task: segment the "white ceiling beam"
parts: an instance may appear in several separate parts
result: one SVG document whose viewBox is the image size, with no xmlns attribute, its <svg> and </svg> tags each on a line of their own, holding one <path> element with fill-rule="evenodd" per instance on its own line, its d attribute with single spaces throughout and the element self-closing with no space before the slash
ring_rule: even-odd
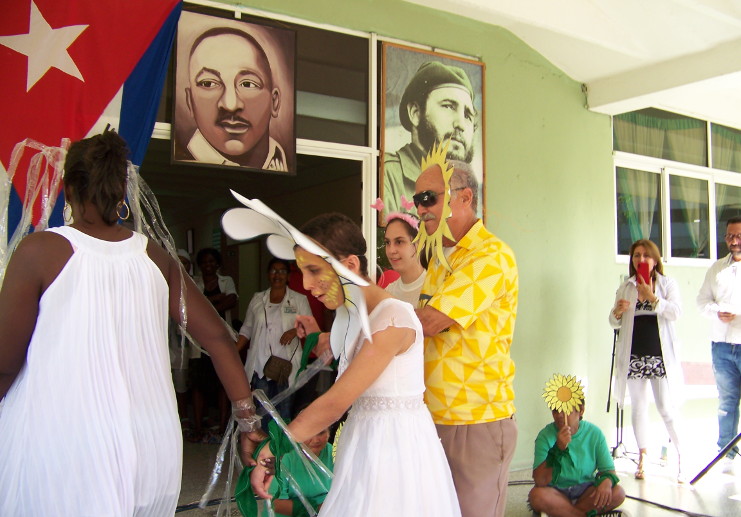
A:
<svg viewBox="0 0 741 517">
<path fill-rule="evenodd" d="M 642 104 L 657 94 L 694 84 L 726 76 L 741 71 L 741 38 L 733 41 L 721 44 L 712 49 L 650 65 L 615 75 L 587 82 L 587 96 L 589 108 L 595 111 L 610 114 L 615 114 L 640 108 Z"/>
</svg>

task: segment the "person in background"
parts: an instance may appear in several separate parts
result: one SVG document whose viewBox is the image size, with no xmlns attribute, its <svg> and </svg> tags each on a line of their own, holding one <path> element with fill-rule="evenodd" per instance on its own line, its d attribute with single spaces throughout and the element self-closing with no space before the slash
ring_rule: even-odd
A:
<svg viewBox="0 0 741 517">
<path fill-rule="evenodd" d="M 192 262 L 190 254 L 187 250 L 180 248 L 182 249 L 177 249 L 177 255 L 186 273 L 192 277 L 193 273 L 192 268 Z"/>
<path fill-rule="evenodd" d="M 630 394 L 631 406 L 631 419 L 639 451 L 639 459 L 634 478 L 644 479 L 648 443 L 651 435 L 648 421 L 649 385 L 657 408 L 677 452 L 678 469 L 677 478 L 680 483 L 684 481 L 681 469 L 680 440 L 678 435 L 676 421 L 676 405 L 672 399 L 681 390 L 682 373 L 676 352 L 678 342 L 674 326 L 682 311 L 679 290 L 676 281 L 664 275 L 659 249 L 654 243 L 646 239 L 640 239 L 632 244 L 630 249 L 629 278 L 622 283 L 616 293 L 614 305 L 609 316 L 611 327 L 620 329 L 615 352 L 615 390 L 618 407 L 623 408 L 626 388 Z M 647 282 L 638 272 L 643 263 L 649 277 Z"/>
<path fill-rule="evenodd" d="M 741 215 L 728 219 L 726 226 L 725 242 L 729 250 L 729 254 L 715 262 L 707 272 L 703 284 L 697 297 L 697 305 L 703 315 L 711 320 L 712 361 L 719 397 L 718 417 L 719 433 L 717 444 L 721 451 L 737 436 L 739 417 L 739 404 L 741 400 L 741 325 L 741 277 L 739 270 L 741 266 Z M 724 471 L 733 472 L 733 461 L 738 453 L 738 447 L 734 447 L 728 452 L 724 461 Z"/>
<path fill-rule="evenodd" d="M 64 192 L 73 221 L 70 225 L 33 233 L 24 238 L 10 259 L 0 294 L 0 399 L 4 399 L 0 420 L 0 516 L 61 515 L 106 515 L 156 517 L 175 514 L 182 477 L 182 440 L 168 361 L 167 315 L 180 321 L 181 296 L 187 310 L 187 330 L 211 355 L 234 408 L 242 433 L 242 454 L 247 457 L 261 439 L 249 385 L 230 336 L 222 321 L 176 260 L 154 241 L 117 223 L 130 215 L 125 199 L 129 172 L 126 143 L 113 130 L 71 144 L 64 165 Z"/>
<path fill-rule="evenodd" d="M 419 296 L 425 278 L 426 270 L 421 264 L 417 248 L 413 242 L 417 235 L 419 226 L 419 220 L 410 214 L 397 212 L 392 212 L 386 218 L 386 226 L 384 236 L 384 244 L 386 256 L 392 268 L 400 275 L 398 279 L 388 285 L 385 289 L 394 297 L 411 304 L 416 307 L 419 302 Z"/>
<path fill-rule="evenodd" d="M 597 426 L 583 419 L 585 404 L 581 383 L 573 377 L 556 374 L 547 384 L 544 395 L 551 410 L 553 422 L 545 426 L 536 437 L 533 470 L 534 487 L 530 491 L 528 499 L 533 511 L 555 517 L 622 515 L 621 512 L 609 513 L 622 504 L 625 498 L 625 492 L 619 483 L 612 457 L 603 433 Z"/>
<path fill-rule="evenodd" d="M 296 315 L 312 315 L 307 298 L 287 287 L 290 263 L 284 259 L 273 258 L 268 262 L 267 273 L 270 288 L 255 294 L 249 303 L 237 342 L 238 350 L 249 347 L 245 364 L 245 371 L 250 379 L 253 390 L 262 389 L 270 399 L 294 383 L 295 375 L 299 368 L 302 354 L 302 347 L 295 327 Z M 272 356 L 291 361 L 291 373 L 286 380 L 272 379 L 266 375 L 265 366 Z M 292 396 L 280 402 L 276 408 L 283 419 L 290 419 L 292 415 Z M 262 424 L 267 431 L 267 418 Z"/>
<path fill-rule="evenodd" d="M 193 441 L 202 441 L 206 443 L 219 443 L 229 417 L 228 408 L 228 402 L 223 387 L 219 381 L 211 359 L 207 355 L 203 355 L 198 348 L 193 347 L 190 364 L 192 400 L 194 408 L 194 424 Z M 211 303 L 222 319 L 231 325 L 231 310 L 236 306 L 238 298 L 234 281 L 231 277 L 219 273 L 222 263 L 222 258 L 220 252 L 213 248 L 203 248 L 196 254 L 196 262 L 201 273 L 193 278 L 196 285 Z M 207 397 L 215 400 L 218 408 L 219 416 L 219 424 L 209 431 L 204 431 L 204 425 Z"/>
</svg>

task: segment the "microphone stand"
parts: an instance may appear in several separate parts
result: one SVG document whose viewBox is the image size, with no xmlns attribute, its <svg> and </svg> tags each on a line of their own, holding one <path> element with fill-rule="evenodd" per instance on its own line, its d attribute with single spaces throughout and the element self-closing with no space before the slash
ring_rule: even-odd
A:
<svg viewBox="0 0 741 517">
<path fill-rule="evenodd" d="M 623 408 L 618 407 L 616 402 L 616 444 L 612 451 L 613 458 L 616 458 L 618 454 L 618 449 L 622 446 L 624 450 L 623 441 L 623 422 L 624 412 Z M 606 412 L 609 413 L 610 409 L 611 396 L 612 380 L 614 372 L 616 349 L 616 343 L 618 335 L 618 330 L 614 329 L 612 354 L 610 375 L 609 378 L 608 395 L 607 399 Z"/>
</svg>

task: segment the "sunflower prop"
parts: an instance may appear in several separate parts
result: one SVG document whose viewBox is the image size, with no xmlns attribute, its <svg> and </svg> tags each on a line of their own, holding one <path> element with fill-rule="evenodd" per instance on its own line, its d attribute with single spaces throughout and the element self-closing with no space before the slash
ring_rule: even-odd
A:
<svg viewBox="0 0 741 517">
<path fill-rule="evenodd" d="M 444 182 L 443 210 L 440 219 L 440 223 L 433 234 L 428 235 L 424 224 L 420 224 L 418 234 L 414 241 L 417 245 L 418 255 L 425 256 L 428 260 L 434 255 L 447 270 L 451 270 L 444 253 L 443 238 L 454 240 L 447 223 L 447 219 L 451 216 L 450 201 L 450 187 L 449 182 L 454 170 L 452 165 L 446 161 L 450 140 L 446 140 L 443 144 L 434 144 L 428 155 L 422 161 L 420 170 L 424 171 L 436 165 L 440 169 Z"/>
<path fill-rule="evenodd" d="M 551 410 L 555 410 L 569 415 L 572 411 L 577 410 L 583 405 L 584 399 L 583 387 L 580 381 L 574 376 L 566 376 L 559 374 L 554 374 L 553 378 L 547 381 L 544 391 L 543 396 Z"/>
</svg>

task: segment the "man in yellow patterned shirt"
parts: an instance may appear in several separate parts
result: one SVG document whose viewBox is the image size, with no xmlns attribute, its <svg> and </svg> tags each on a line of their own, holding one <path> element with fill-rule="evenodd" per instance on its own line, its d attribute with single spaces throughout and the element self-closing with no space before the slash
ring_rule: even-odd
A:
<svg viewBox="0 0 741 517">
<path fill-rule="evenodd" d="M 515 367 L 510 354 L 517 305 L 518 276 L 514 255 L 509 246 L 489 232 L 476 216 L 478 190 L 475 178 L 468 165 L 462 162 L 445 163 L 444 159 L 428 165 L 417 180 L 414 198 L 428 244 L 426 251 L 432 255 L 417 312 L 425 332 L 425 399 L 435 422 L 451 468 L 463 517 L 499 517 L 504 515 L 509 469 L 517 439 L 513 385 Z"/>
</svg>

